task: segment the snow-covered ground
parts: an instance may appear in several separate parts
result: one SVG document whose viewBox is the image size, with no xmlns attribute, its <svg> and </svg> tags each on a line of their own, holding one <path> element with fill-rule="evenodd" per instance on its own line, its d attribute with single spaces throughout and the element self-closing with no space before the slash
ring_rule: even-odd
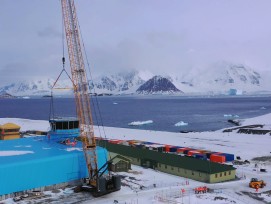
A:
<svg viewBox="0 0 271 204">
<path fill-rule="evenodd" d="M 20 203 L 46 203 L 50 202 L 55 203 L 98 203 L 102 204 L 109 203 L 147 203 L 153 203 L 214 204 L 221 204 L 244 203 L 249 204 L 266 203 L 271 202 L 271 138 L 270 134 L 264 135 L 239 134 L 235 131 L 231 132 L 223 133 L 222 130 L 211 132 L 175 133 L 144 130 L 140 130 L 105 127 L 107 138 L 128 140 L 133 139 L 155 142 L 165 144 L 177 145 L 222 152 L 231 153 L 241 157 L 241 160 L 247 160 L 251 163 L 240 165 L 234 165 L 237 169 L 237 175 L 241 179 L 234 181 L 217 184 L 207 184 L 180 177 L 175 176 L 149 169 L 136 166 L 132 166 L 132 171 L 128 173 L 119 173 L 123 177 L 122 181 L 123 185 L 121 190 L 104 196 L 99 198 L 94 198 L 86 193 L 74 193 L 69 189 L 62 190 L 58 192 L 45 192 L 46 197 L 33 201 L 20 201 Z M 20 125 L 22 130 L 49 130 L 49 123 L 46 121 L 37 121 L 21 119 L 7 118 L 1 118 L 0 124 L 11 122 Z M 264 129 L 270 130 L 271 126 L 271 114 L 266 115 L 242 121 L 242 125 L 262 124 Z M 260 189 L 258 193 L 253 189 L 249 188 L 248 184 L 251 178 L 263 179 L 267 184 L 266 188 Z M 200 186 L 208 186 L 213 192 L 202 194 L 195 194 L 193 189 Z M 265 156 L 266 157 L 256 160 L 252 158 Z M 10 203 L 14 202 L 10 199 L 3 202 Z M 268 172 L 261 172 L 260 169 L 266 169 Z M 97 126 L 94 132 L 99 133 Z"/>
</svg>

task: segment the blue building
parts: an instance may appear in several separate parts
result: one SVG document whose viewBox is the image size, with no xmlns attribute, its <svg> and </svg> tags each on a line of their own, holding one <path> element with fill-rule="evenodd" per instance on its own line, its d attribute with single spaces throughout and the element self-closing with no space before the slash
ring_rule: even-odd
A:
<svg viewBox="0 0 271 204">
<path fill-rule="evenodd" d="M 57 141 L 55 140 L 58 136 L 55 131 L 59 129 L 58 126 L 51 134 L 52 139 L 47 136 L 41 136 L 4 141 L 0 141 L 0 196 L 33 189 L 43 187 L 80 180 L 80 179 L 88 177 L 87 169 L 84 156 L 82 149 L 82 143 L 79 141 L 71 145 L 59 142 L 64 138 L 60 137 Z M 96 152 L 98 160 L 98 168 L 102 167 L 107 160 L 107 151 L 103 148 L 97 147 Z M 67 139 L 69 134 L 64 133 L 66 132 L 62 128 L 62 136 Z M 70 132 L 72 137 L 76 136 L 74 133 L 76 128 L 71 128 Z M 77 137 L 79 132 L 77 128 Z"/>
</svg>

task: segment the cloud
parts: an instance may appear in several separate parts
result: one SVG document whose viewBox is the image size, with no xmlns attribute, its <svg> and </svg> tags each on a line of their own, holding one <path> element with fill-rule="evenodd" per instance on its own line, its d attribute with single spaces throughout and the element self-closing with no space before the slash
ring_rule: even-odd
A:
<svg viewBox="0 0 271 204">
<path fill-rule="evenodd" d="M 246 64 L 257 71 L 262 70 L 270 70 L 271 64 L 270 52 L 271 48 L 271 28 L 268 24 L 271 17 L 269 10 L 271 4 L 270 0 L 254 1 L 241 0 L 233 1 L 223 0 L 219 1 L 211 0 L 202 1 L 194 0 L 181 1 L 177 0 L 168 1 L 164 0 L 142 0 L 118 1 L 96 0 L 89 1 L 77 0 L 76 5 L 85 46 L 92 72 L 96 74 L 116 73 L 120 71 L 139 70 L 148 70 L 153 73 L 181 75 L 191 69 L 203 69 L 207 71 L 212 64 L 221 61 L 227 61 L 231 63 Z M 0 38 L 2 39 L 0 49 L 0 85 L 7 81 L 12 81 L 16 78 L 34 77 L 55 77 L 61 70 L 62 44 L 62 21 L 60 1 L 51 0 L 43 1 L 26 0 L 22 2 L 18 0 L 16 4 L 8 0 L 2 0 L 0 10 Z M 67 52 L 66 48 L 65 53 L 68 70 L 69 65 Z"/>
<path fill-rule="evenodd" d="M 45 27 L 44 29 L 37 32 L 38 36 L 41 37 L 46 37 L 50 38 L 53 37 L 62 38 L 62 33 L 61 33 L 53 27 Z"/>
</svg>

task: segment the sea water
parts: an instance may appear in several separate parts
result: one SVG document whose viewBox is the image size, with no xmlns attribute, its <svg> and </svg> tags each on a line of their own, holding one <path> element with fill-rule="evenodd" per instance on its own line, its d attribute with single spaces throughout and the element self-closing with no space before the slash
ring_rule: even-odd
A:
<svg viewBox="0 0 271 204">
<path fill-rule="evenodd" d="M 112 127 L 130 128 L 165 131 L 175 132 L 184 131 L 211 131 L 233 126 L 227 121 L 230 119 L 236 119 L 241 120 L 266 114 L 271 112 L 271 97 L 194 97 L 160 96 L 149 97 L 139 96 L 104 96 L 102 97 L 94 97 L 91 99 L 92 113 L 93 120 L 95 125 L 102 125 Z M 12 99 L 0 99 L 0 118 L 6 117 L 48 120 L 50 116 L 76 116 L 76 108 L 74 98 L 62 98 L 54 97 L 53 101 L 49 98 Z M 138 122 L 139 125 L 129 126 L 132 122 Z M 177 124 L 187 124 L 185 125 L 174 125 Z M 152 123 L 147 123 L 147 121 L 152 121 Z"/>
</svg>

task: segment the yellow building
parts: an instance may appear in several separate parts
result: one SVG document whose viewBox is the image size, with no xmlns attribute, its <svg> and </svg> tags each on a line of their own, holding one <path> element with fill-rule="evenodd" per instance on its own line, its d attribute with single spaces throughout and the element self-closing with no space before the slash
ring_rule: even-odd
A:
<svg viewBox="0 0 271 204">
<path fill-rule="evenodd" d="M 20 138 L 20 134 L 19 131 L 21 127 L 15 124 L 11 123 L 7 123 L 3 125 L 0 125 L 0 140 L 5 140 L 16 139 Z"/>
</svg>

